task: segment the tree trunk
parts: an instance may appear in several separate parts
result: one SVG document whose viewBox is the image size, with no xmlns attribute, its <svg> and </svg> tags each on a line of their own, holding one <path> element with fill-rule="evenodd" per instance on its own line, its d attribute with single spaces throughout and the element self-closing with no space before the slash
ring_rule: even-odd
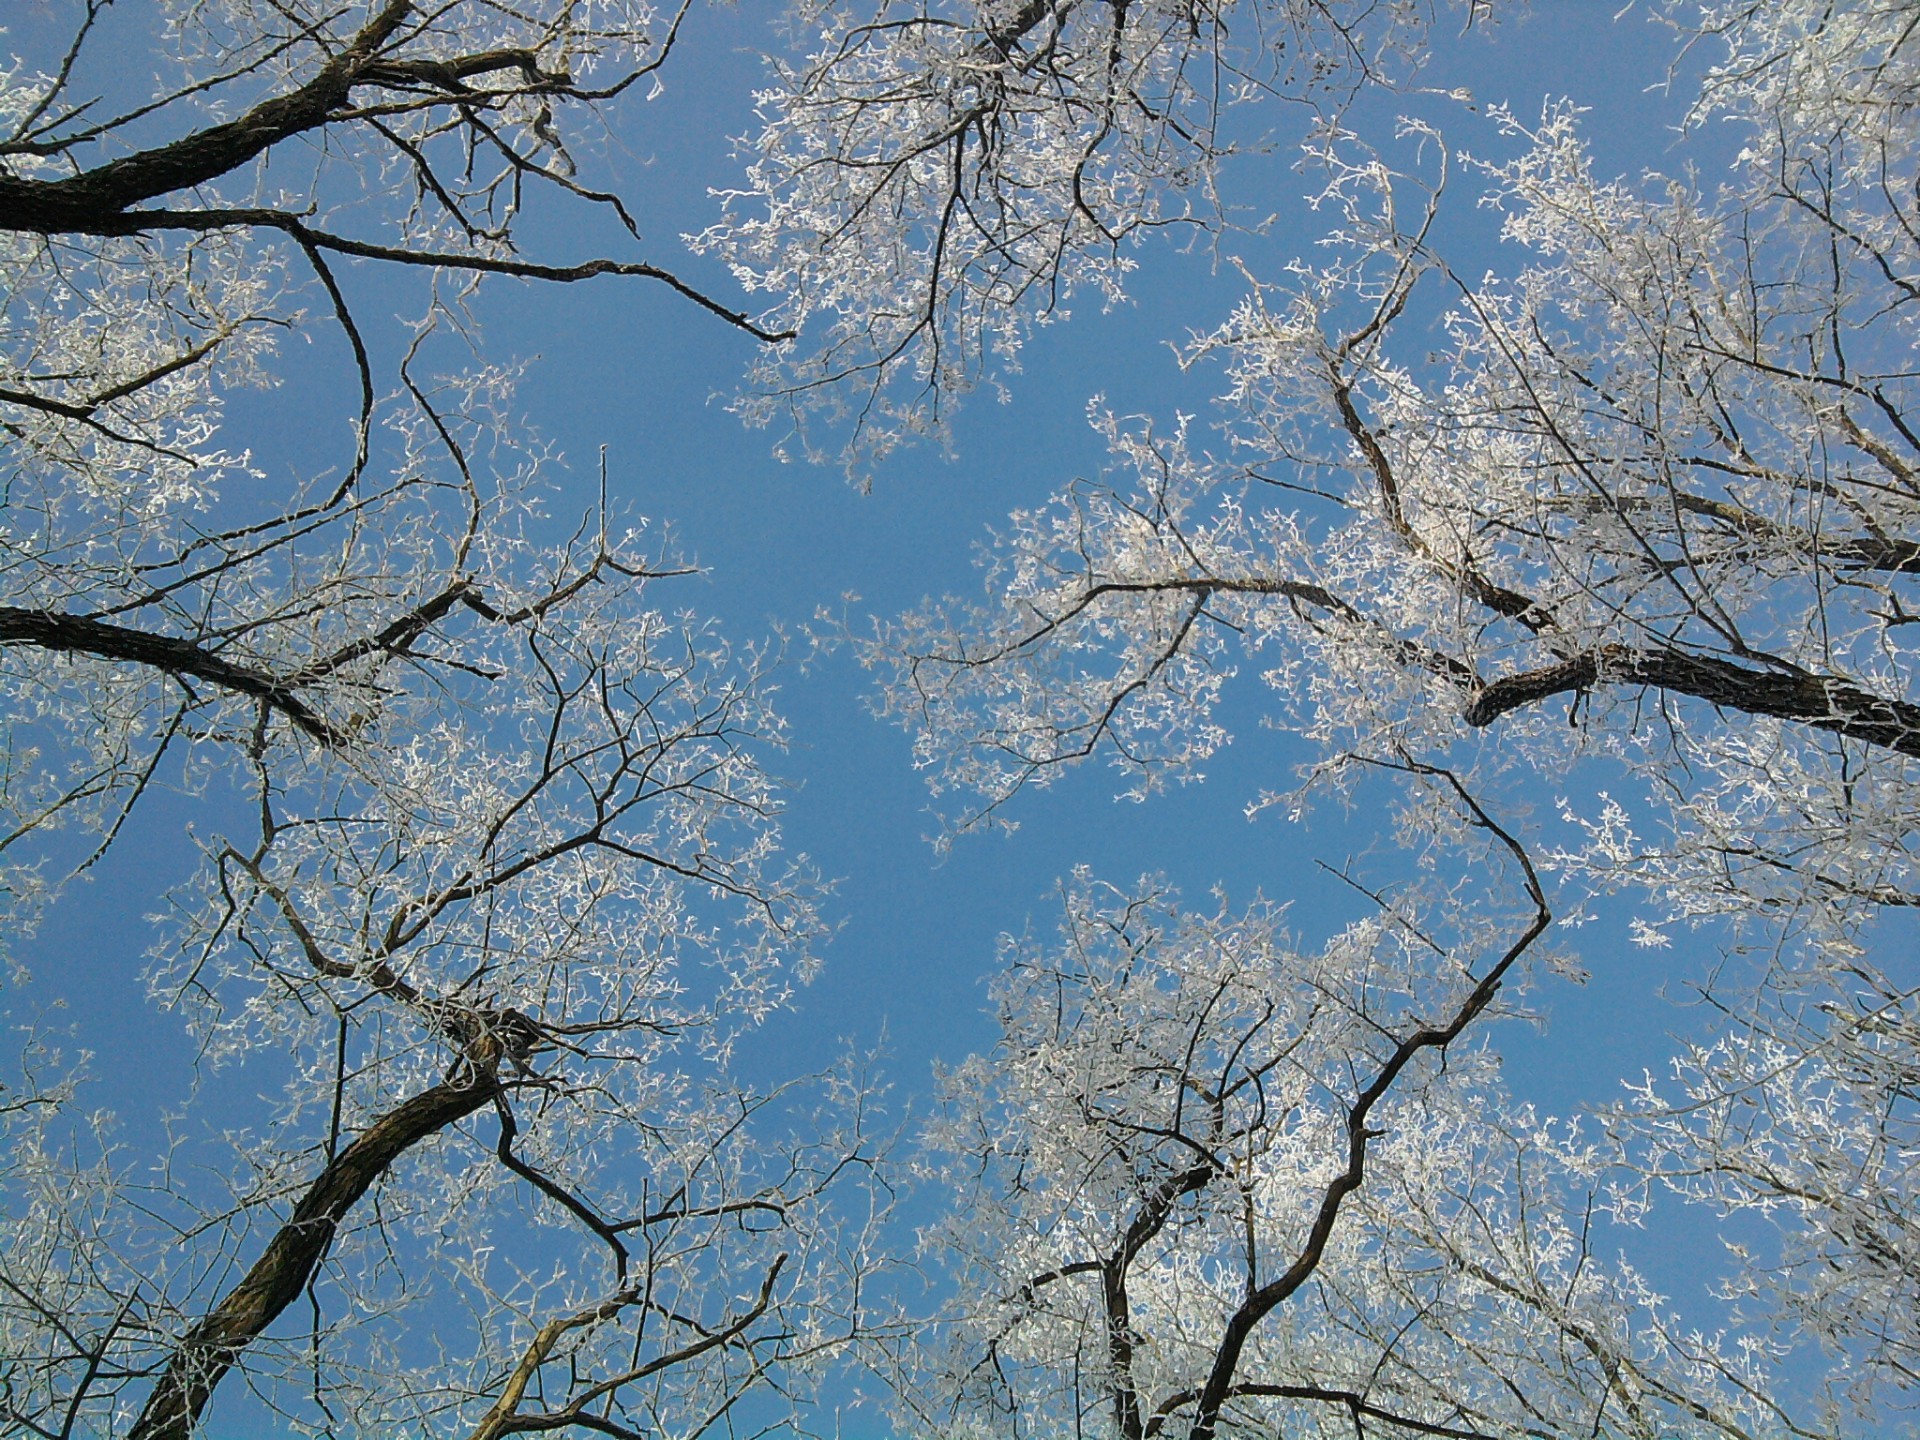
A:
<svg viewBox="0 0 1920 1440">
<path fill-rule="evenodd" d="M 327 1252 L 341 1220 L 405 1151 L 486 1105 L 498 1091 L 492 1076 L 482 1074 L 433 1087 L 381 1116 L 323 1169 L 243 1279 L 180 1340 L 127 1440 L 187 1440 L 215 1387 L 237 1358 L 303 1290 Z"/>
</svg>

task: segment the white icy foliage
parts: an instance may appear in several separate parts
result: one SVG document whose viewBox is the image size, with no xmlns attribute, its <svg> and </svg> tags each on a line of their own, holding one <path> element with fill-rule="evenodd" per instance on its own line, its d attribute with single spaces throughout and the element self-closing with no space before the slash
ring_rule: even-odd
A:
<svg viewBox="0 0 1920 1440">
<path fill-rule="evenodd" d="M 170 941 L 149 976 L 155 994 L 195 1023 L 210 1094 L 227 1066 L 282 1067 L 284 1094 L 247 1132 L 211 1137 L 189 1120 L 160 1155 L 136 1155 L 67 1088 L 9 1077 L 0 1308 L 9 1415 L 24 1424 L 69 1414 L 98 1433 L 122 1433 L 175 1349 L 347 1143 L 386 1124 L 410 1098 L 479 1083 L 488 1099 L 398 1157 L 329 1246 L 311 1317 L 239 1358 L 247 1381 L 296 1429 L 467 1434 L 498 1397 L 538 1327 L 629 1287 L 581 1212 L 620 1225 L 655 1314 L 651 1355 L 669 1358 L 773 1286 L 741 1345 L 666 1361 L 620 1389 L 618 1414 L 691 1424 L 778 1368 L 803 1394 L 808 1364 L 836 1353 L 855 1322 L 841 1279 L 870 1263 L 841 1245 L 821 1197 L 863 1142 L 858 1129 L 768 1148 L 748 1122 L 771 1102 L 726 1080 L 733 1040 L 784 1000 L 816 930 L 813 879 L 780 853 L 778 790 L 763 763 L 784 732 L 765 704 L 758 656 L 733 657 L 708 623 L 652 604 L 659 562 L 596 531 L 545 559 L 498 536 L 524 498 L 474 505 L 475 540 L 452 575 L 390 541 L 424 488 L 388 496 L 387 522 L 304 572 L 309 596 L 334 583 L 334 603 L 233 625 L 265 664 L 283 654 L 344 657 L 311 698 L 344 738 L 333 746 L 289 735 L 245 704 L 199 707 L 200 749 L 233 732 L 246 801 L 204 819 L 200 879 L 171 898 Z M 128 746 L 167 684 L 96 661 L 40 687 Z M 546 1400 L 634 1371 L 631 1295 L 547 1358 Z M 400 653 L 347 654 L 354 639 L 453 590 L 483 607 L 454 606 Z"/>
<path fill-rule="evenodd" d="M 1315 953 L 1295 948 L 1272 905 L 1190 912 L 1156 884 L 1116 890 L 1079 873 L 1066 891 L 1059 937 L 1011 944 L 996 995 L 1005 1039 L 946 1077 L 944 1107 L 927 1136 L 935 1177 L 958 1192 L 950 1217 L 925 1243 L 963 1266 L 943 1350 L 929 1353 L 916 1420 L 934 1434 L 961 1420 L 967 1434 L 1197 1435 L 1196 1398 L 1252 1295 L 1312 1252 L 1312 1221 L 1348 1157 L 1347 1109 L 1412 1030 L 1459 1003 L 1457 962 L 1384 918 L 1356 925 Z M 1768 1397 L 1772 1351 L 1752 1338 L 1686 1332 L 1632 1269 L 1606 1255 L 1606 1228 L 1635 1214 L 1603 1191 L 1603 1159 L 1572 1128 L 1543 1120 L 1504 1097 L 1492 1054 L 1473 1041 L 1407 1068 L 1367 1117 L 1365 1171 L 1304 1284 L 1251 1327 L 1217 1432 L 1246 1435 L 1387 1433 L 1746 1437 L 1803 1433 Z"/>
<path fill-rule="evenodd" d="M 478 357 L 466 307 L 477 275 L 665 280 L 735 325 L 746 323 L 639 260 L 540 265 L 514 231 L 535 205 L 585 207 L 634 240 L 621 199 L 576 177 L 600 109 L 665 58 L 676 19 L 639 3 L 333 5 L 183 0 L 137 18 L 87 3 L 48 55 L 0 68 L 0 702 L 0 890 L 15 934 L 66 876 L 95 862 L 152 789 L 187 791 L 200 870 L 167 898 L 147 987 L 192 1027 L 194 1074 L 152 1076 L 164 1119 L 91 1110 L 88 1073 L 147 1074 L 127 1038 L 64 1060 L 38 1032 L 0 1080 L 0 1431 L 183 1440 L 247 1390 L 284 1433 L 500 1435 L 591 1422 L 607 1433 L 694 1433 L 736 1407 L 796 1406 L 863 1325 L 859 1288 L 876 1267 L 869 1078 L 853 1065 L 806 1088 L 757 1090 L 733 1078 L 731 1049 L 810 972 L 818 882 L 780 843 L 781 789 L 768 767 L 786 737 L 767 701 L 769 655 L 731 647 L 679 594 L 690 567 L 607 498 L 559 500 L 555 457 L 520 417 L 515 367 Z M 94 67 L 122 20 L 161 39 L 161 93 L 128 99 Z M 363 300 L 360 261 L 423 276 L 407 299 Z M 236 437 L 235 415 L 285 431 L 260 455 Z M 391 304 L 418 305 L 416 324 L 370 324 Z"/>
<path fill-rule="evenodd" d="M 1920 1359 L 1920 1213 L 1913 1203 L 1920 1172 L 1920 993 L 1854 972 L 1707 1043 L 1689 1044 L 1674 1061 L 1669 1084 L 1648 1078 L 1614 1117 L 1649 1178 L 1712 1207 L 1726 1219 L 1739 1272 L 1727 1289 L 1739 1312 L 1756 1328 L 1817 1336 L 1839 1382 L 1835 1389 L 1862 1414 L 1911 1390 Z M 1741 1223 L 1754 1216 L 1770 1222 L 1764 1231 Z"/>
<path fill-rule="evenodd" d="M 802 61 L 778 61 L 759 99 L 761 128 L 742 142 L 749 164 L 743 184 L 722 194 L 728 213 L 696 242 L 727 257 L 745 285 L 770 297 L 771 320 L 802 334 L 756 369 L 757 390 L 740 407 L 759 423 L 788 413 L 810 449 L 821 443 L 807 423 L 816 415 L 843 426 L 855 465 L 884 454 L 907 436 L 942 433 L 953 396 L 1013 371 L 1032 327 L 1062 317 L 1077 295 L 1109 306 L 1123 297 L 1139 241 L 1156 230 L 1210 228 L 1224 219 L 1215 185 L 1218 163 L 1236 147 L 1226 112 L 1234 104 L 1278 94 L 1332 101 L 1403 66 L 1426 18 L 1424 4 L 1310 0 L 1142 0 L 1103 6 L 1043 0 L 963 0 L 934 4 L 807 0 L 789 22 L 808 52 Z"/>
<path fill-rule="evenodd" d="M 1333 152 L 1327 203 L 1346 207 L 1334 260 L 1253 298 L 1201 348 L 1227 361 L 1231 458 L 1197 454 L 1187 437 L 1105 419 L 1119 483 L 1076 486 L 1046 510 L 1020 513 L 992 551 L 989 606 L 943 605 L 882 634 L 874 655 L 896 673 L 889 709 L 914 726 L 939 788 L 976 790 L 989 810 L 1054 764 L 1104 750 L 1142 782 L 1200 763 L 1222 740 L 1211 713 L 1237 655 L 1258 655 L 1285 723 L 1336 748 L 1449 746 L 1478 726 L 1496 726 L 1506 760 L 1560 775 L 1580 755 L 1600 755 L 1643 775 L 1671 818 L 1671 843 L 1622 856 L 1569 850 L 1563 862 L 1646 884 L 1679 916 L 1788 904 L 1831 926 L 1916 894 L 1911 829 L 1917 695 L 1910 639 L 1919 453 L 1903 426 L 1908 310 L 1868 256 L 1832 274 L 1803 208 L 1736 191 L 1715 204 L 1675 183 L 1650 198 L 1591 177 L 1573 111 L 1559 107 L 1534 128 L 1501 122 L 1526 148 L 1517 160 L 1478 167 L 1509 236 L 1538 258 L 1511 281 L 1460 282 L 1394 212 L 1414 183 Z M 1410 366 L 1387 349 L 1420 280 L 1446 302 L 1447 351 Z M 1684 766 L 1693 780 L 1674 790 L 1657 779 Z"/>
<path fill-rule="evenodd" d="M 603 213 L 625 234 L 623 201 L 576 178 L 606 104 L 668 57 L 676 21 L 640 0 L 505 6 L 475 0 L 436 7 L 174 0 L 136 18 L 92 4 L 35 19 L 37 57 L 0 66 L 0 482 L 0 684 L 15 722 L 0 792 L 0 851 L 31 872 L 34 851 L 59 824 L 82 823 L 110 836 L 166 749 L 182 750 L 246 722 L 226 718 L 280 686 L 277 720 L 338 747 L 390 702 L 392 653 L 343 654 L 438 593 L 508 584 L 547 476 L 541 445 L 513 432 L 513 368 L 473 358 L 466 303 L 478 278 L 494 271 L 564 281 L 609 272 L 680 283 L 652 265 L 573 254 L 557 267 L 526 255 L 515 228 L 544 205 Z M 425 282 L 405 299 L 366 304 L 356 269 L 372 261 Z M 113 45 L 155 47 L 157 91 L 127 95 Z M 229 428 L 235 406 L 282 441 L 261 456 Z M 391 331 L 367 322 L 395 302 L 420 317 Z M 341 392 L 301 361 L 340 362 Z"/>
<path fill-rule="evenodd" d="M 1740 149 L 1718 178 L 1597 175 L 1573 104 L 1549 104 L 1536 121 L 1495 110 L 1482 159 L 1449 151 L 1428 124 L 1407 122 L 1392 149 L 1334 131 L 1312 151 L 1333 227 L 1320 250 L 1253 294 L 1193 352 L 1225 367 L 1221 445 L 1208 454 L 1187 430 L 1095 415 L 1115 455 L 1111 474 L 1016 516 L 988 549 L 985 601 L 946 600 L 874 633 L 864 653 L 886 675 L 883 710 L 914 731 L 918 757 L 959 827 L 998 817 L 1015 794 L 1085 757 L 1106 756 L 1135 793 L 1200 768 L 1225 740 L 1221 687 L 1241 667 L 1264 674 L 1270 721 L 1316 742 L 1325 756 L 1443 757 L 1484 794 L 1502 784 L 1556 797 L 1562 817 L 1539 851 L 1572 885 L 1631 890 L 1643 911 L 1632 938 L 1656 947 L 1709 920 L 1777 948 L 1775 962 L 1722 975 L 1738 1038 L 1692 1052 L 1615 1122 L 1624 1159 L 1727 1212 L 1763 1212 L 1781 1225 L 1776 1249 L 1737 1252 L 1752 1334 L 1835 1345 L 1856 1364 L 1824 1424 L 1854 1405 L 1882 1418 L 1911 1397 L 1914 1028 L 1902 916 L 1920 897 L 1920 407 L 1913 366 L 1920 312 L 1920 38 L 1910 5 L 1675 5 L 1705 76 L 1685 141 Z M 1451 267 L 1437 237 L 1464 188 L 1499 222 L 1504 260 L 1484 277 Z M 1258 802 L 1299 802 L 1282 781 Z"/>
<path fill-rule="evenodd" d="M 1209 717 L 1233 655 L 1259 654 L 1285 723 L 1337 747 L 1448 745 L 1474 727 L 1496 727 L 1506 760 L 1553 774 L 1594 753 L 1649 778 L 1650 801 L 1669 810 L 1672 841 L 1619 856 L 1570 850 L 1563 862 L 1646 884 L 1683 917 L 1787 905 L 1830 927 L 1920 893 L 1910 835 L 1919 707 L 1911 635 L 1920 562 L 1920 444 L 1909 424 L 1916 230 L 1909 191 L 1872 177 L 1912 173 L 1912 125 L 1847 126 L 1848 109 L 1723 78 L 1708 94 L 1717 106 L 1769 107 L 1732 179 L 1715 195 L 1685 181 L 1603 182 L 1593 175 L 1573 108 L 1552 105 L 1536 125 L 1495 117 L 1519 154 L 1468 168 L 1527 262 L 1510 278 L 1456 276 L 1425 238 L 1447 181 L 1431 131 L 1411 128 L 1429 178 L 1408 177 L 1337 136 L 1319 155 L 1329 179 L 1320 203 L 1342 217 L 1327 258 L 1254 295 L 1198 349 L 1225 362 L 1230 456 L 1197 455 L 1185 436 L 1104 420 L 1121 471 L 1116 487 L 1077 486 L 1046 510 L 1019 514 L 994 549 L 988 607 L 943 606 L 882 635 L 876 654 L 901 680 L 889 692 L 943 786 L 974 789 L 993 806 L 1053 764 L 1102 749 L 1143 777 L 1200 763 L 1221 738 Z M 1751 60 L 1756 73 L 1862 71 L 1891 115 L 1910 115 L 1902 78 L 1916 63 L 1899 13 L 1802 34 L 1787 66 Z M 1444 349 L 1403 356 L 1396 331 L 1429 293 L 1443 307 Z"/>
</svg>

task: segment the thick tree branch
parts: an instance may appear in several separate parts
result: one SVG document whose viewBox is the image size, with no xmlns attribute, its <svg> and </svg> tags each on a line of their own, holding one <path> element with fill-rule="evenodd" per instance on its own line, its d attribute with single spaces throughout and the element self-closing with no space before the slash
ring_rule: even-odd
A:
<svg viewBox="0 0 1920 1440">
<path fill-rule="evenodd" d="M 1730 661 L 1671 650 L 1642 651 L 1611 643 L 1558 664 L 1501 678 L 1473 692 L 1463 716 L 1470 726 L 1485 727 L 1512 711 L 1558 694 L 1587 690 L 1603 684 L 1646 685 L 1694 698 L 1724 709 L 1792 721 L 1920 758 L 1920 705 L 1875 694 L 1839 677 L 1807 673 L 1760 671 Z"/>
<path fill-rule="evenodd" d="M 29 645 L 56 653 L 81 654 L 147 666 L 176 677 L 196 679 L 260 702 L 324 745 L 338 745 L 344 738 L 340 731 L 307 704 L 288 681 L 230 661 L 199 643 L 63 613 L 0 606 L 0 646 Z"/>
<path fill-rule="evenodd" d="M 218 1383 L 239 1356 L 303 1290 L 326 1254 L 342 1219 L 407 1150 L 439 1133 L 489 1103 L 499 1088 L 490 1072 L 466 1067 L 462 1075 L 409 1099 L 377 1120 L 321 1171 L 241 1282 L 177 1342 L 166 1368 L 129 1435 L 129 1440 L 187 1440 Z"/>
<path fill-rule="evenodd" d="M 1354 1418 L 1357 1433 L 1364 1435 L 1363 1418 L 1376 1420 L 1392 1427 L 1417 1434 L 1439 1437 L 1443 1440 L 1493 1440 L 1487 1432 L 1420 1420 L 1382 1407 L 1368 1400 L 1360 1392 L 1323 1386 L 1253 1383 L 1232 1386 L 1231 1396 L 1314 1401 L 1340 1405 Z M 1148 1423 L 1145 1434 L 1150 1440 L 1161 1432 L 1167 1419 L 1196 1400 L 1200 1392 L 1190 1389 L 1175 1392 L 1159 1405 Z"/>
<path fill-rule="evenodd" d="M 388 0 L 346 46 L 311 79 L 290 92 L 267 99 L 235 119 L 58 180 L 27 179 L 0 172 L 0 228 L 48 234 L 82 231 L 137 204 L 215 180 L 244 166 L 280 142 L 328 123 L 334 111 L 347 102 L 354 84 L 363 83 L 379 49 L 393 37 L 413 10 L 413 0 Z"/>
<path fill-rule="evenodd" d="M 1149 1194 L 1128 1227 L 1118 1252 L 1100 1265 L 1103 1305 L 1106 1317 L 1109 1360 L 1113 1373 L 1115 1417 L 1118 1431 L 1125 1440 L 1143 1440 L 1143 1425 L 1133 1373 L 1134 1339 L 1126 1280 L 1128 1268 L 1144 1247 L 1162 1229 L 1179 1199 L 1204 1188 L 1218 1172 L 1218 1166 L 1204 1161 L 1168 1177 Z"/>
</svg>

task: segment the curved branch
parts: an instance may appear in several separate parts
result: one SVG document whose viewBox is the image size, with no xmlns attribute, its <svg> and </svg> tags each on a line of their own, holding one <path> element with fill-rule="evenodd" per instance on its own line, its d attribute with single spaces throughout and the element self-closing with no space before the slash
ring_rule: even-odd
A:
<svg viewBox="0 0 1920 1440">
<path fill-rule="evenodd" d="M 502 275 L 560 283 L 572 283 L 607 275 L 655 279 L 721 319 L 767 343 L 779 343 L 796 337 L 795 330 L 772 331 L 759 326 L 745 312 L 731 310 L 665 268 L 645 262 L 597 258 L 571 265 L 553 265 L 504 257 L 383 245 L 330 233 L 307 224 L 300 216 L 266 206 L 177 210 L 131 210 L 70 228 L 71 233 L 118 236 L 177 229 L 196 233 L 253 226 L 281 230 L 304 247 L 415 267 Z M 4 228 L 5 210 L 0 208 L 0 228 Z M 4 206 L 4 190 L 0 190 L 0 206 Z"/>
<path fill-rule="evenodd" d="M 345 740 L 343 733 L 312 709 L 286 680 L 233 662 L 195 642 L 63 613 L 6 606 L 0 608 L 0 646 L 29 645 L 53 652 L 88 655 L 147 666 L 176 677 L 197 679 L 258 701 L 325 746 L 337 746 Z"/>
<path fill-rule="evenodd" d="M 1256 1326 L 1304 1285 L 1318 1268 L 1346 1200 L 1363 1185 L 1370 1142 L 1382 1133 L 1370 1124 L 1372 1113 L 1409 1065 L 1428 1049 L 1443 1052 L 1490 1005 L 1509 971 L 1553 922 L 1543 888 L 1524 847 L 1489 815 L 1450 771 L 1403 759 L 1388 766 L 1439 780 L 1452 790 L 1468 813 L 1473 827 L 1486 831 L 1519 865 L 1534 913 L 1525 927 L 1444 1023 L 1423 1026 L 1399 1042 L 1371 1081 L 1350 1104 L 1345 1121 L 1347 1157 L 1344 1168 L 1327 1183 L 1308 1235 L 1291 1265 L 1273 1280 L 1254 1289 L 1228 1320 L 1205 1385 L 1200 1392 L 1189 1440 L 1214 1440 L 1221 1409 L 1235 1392 L 1235 1376 L 1244 1348 Z"/>
<path fill-rule="evenodd" d="M 300 1295 L 328 1251 L 342 1219 L 407 1150 L 479 1110 L 495 1096 L 498 1086 L 492 1074 L 463 1065 L 460 1075 L 411 1098 L 378 1119 L 320 1172 L 241 1282 L 177 1342 L 165 1370 L 129 1435 L 129 1440 L 188 1440 L 215 1387 L 240 1355 Z"/>
<path fill-rule="evenodd" d="M 1701 700 L 1720 708 L 1791 721 L 1920 758 L 1920 704 L 1875 694 L 1839 677 L 1802 672 L 1788 673 L 1755 670 L 1727 660 L 1672 651 L 1645 652 L 1610 643 L 1552 666 L 1506 676 L 1474 691 L 1463 716 L 1469 726 L 1486 727 L 1511 711 L 1559 694 L 1590 689 L 1601 684 L 1646 685 Z"/>
<path fill-rule="evenodd" d="M 584 1413 L 586 1406 L 613 1394 L 620 1387 L 691 1360 L 707 1352 L 732 1343 L 769 1310 L 778 1278 L 789 1257 L 784 1251 L 771 1261 L 753 1305 L 695 1340 L 588 1386 L 559 1411 L 527 1415 L 517 1413 L 529 1386 L 560 1340 L 570 1331 L 588 1328 L 606 1321 L 646 1297 L 647 1281 L 627 1286 L 596 1305 L 546 1322 L 528 1345 L 498 1398 L 468 1440 L 499 1440 L 509 1434 L 546 1431 L 588 1424 L 595 1418 Z"/>
<path fill-rule="evenodd" d="M 1128 1268 L 1148 1242 L 1163 1229 L 1178 1200 L 1206 1187 L 1218 1173 L 1218 1165 L 1203 1161 L 1165 1179 L 1148 1196 L 1126 1230 L 1119 1252 L 1099 1264 L 1106 1321 L 1109 1362 L 1113 1370 L 1116 1425 L 1124 1440 L 1142 1440 L 1143 1428 L 1133 1373 L 1134 1339 L 1126 1280 Z"/>
<path fill-rule="evenodd" d="M 1230 1396 L 1316 1401 L 1344 1406 L 1355 1421 L 1356 1431 L 1365 1435 L 1359 1421 L 1364 1417 L 1416 1434 L 1439 1437 L 1443 1440 L 1494 1440 L 1487 1432 L 1460 1428 L 1421 1420 L 1386 1409 L 1371 1402 L 1358 1392 L 1321 1386 L 1255 1383 L 1233 1385 Z M 1176 1392 L 1163 1401 L 1149 1421 L 1145 1433 L 1149 1440 L 1159 1434 L 1167 1418 L 1198 1399 L 1199 1391 L 1190 1389 Z"/>
</svg>

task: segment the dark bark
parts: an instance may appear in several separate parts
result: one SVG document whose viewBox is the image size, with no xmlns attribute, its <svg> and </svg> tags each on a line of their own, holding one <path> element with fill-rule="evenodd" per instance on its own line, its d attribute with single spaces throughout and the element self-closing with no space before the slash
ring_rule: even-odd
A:
<svg viewBox="0 0 1920 1440">
<path fill-rule="evenodd" d="M 408 1100 L 379 1118 L 323 1169 L 240 1283 L 178 1341 L 166 1368 L 129 1435 L 129 1440 L 187 1440 L 218 1383 L 241 1353 L 301 1294 L 329 1249 L 342 1219 L 404 1152 L 490 1103 L 498 1087 L 490 1075 L 470 1072 L 465 1079 L 443 1083 Z"/>
<path fill-rule="evenodd" d="M 285 680 L 235 663 L 193 641 L 151 633 L 79 616 L 14 607 L 0 607 L 0 646 L 28 645 L 59 653 L 80 654 L 143 665 L 183 679 L 198 679 L 233 693 L 259 701 L 323 744 L 334 745 L 342 738 L 337 730 L 312 709 Z"/>
<path fill-rule="evenodd" d="M 36 180 L 0 173 L 0 228 L 50 234 L 78 231 L 140 203 L 214 180 L 241 168 L 278 143 L 324 124 L 349 100 L 353 86 L 364 81 L 378 51 L 397 32 L 412 9 L 412 0 L 388 0 L 347 46 L 306 83 L 285 94 L 268 98 L 233 120 L 192 133 L 165 145 L 125 156 L 59 180 Z"/>
<path fill-rule="evenodd" d="M 1357 1436 L 1366 1436 L 1363 1418 L 1379 1420 L 1396 1429 L 1451 1440 L 1495 1440 L 1485 1432 L 1421 1420 L 1374 1404 L 1357 1391 L 1328 1386 L 1255 1383 L 1235 1384 L 1231 1394 L 1239 1396 L 1316 1401 L 1342 1406 L 1352 1418 Z M 1159 1434 L 1167 1417 L 1197 1399 L 1198 1391 L 1174 1392 L 1157 1410 L 1147 1429 L 1148 1440 Z"/>
<path fill-rule="evenodd" d="M 1758 670 L 1728 660 L 1671 650 L 1641 651 L 1611 643 L 1553 666 L 1506 676 L 1473 692 L 1464 716 L 1468 724 L 1483 728 L 1514 710 L 1559 694 L 1578 692 L 1606 684 L 1651 686 L 1697 699 L 1723 709 L 1796 722 L 1920 758 L 1920 705 L 1877 695 L 1838 677 L 1805 672 Z"/>
<path fill-rule="evenodd" d="M 1487 831 L 1514 856 L 1522 871 L 1534 912 L 1532 919 L 1445 1023 L 1425 1026 L 1400 1041 L 1370 1083 L 1354 1099 L 1345 1116 L 1346 1165 L 1325 1187 L 1309 1232 L 1290 1266 L 1273 1280 L 1252 1288 L 1226 1324 L 1206 1380 L 1199 1392 L 1189 1440 L 1214 1440 L 1223 1406 L 1237 1393 L 1251 1393 L 1236 1385 L 1236 1374 L 1247 1342 L 1259 1324 L 1307 1283 L 1319 1266 L 1348 1197 L 1364 1185 L 1370 1141 L 1383 1133 L 1372 1126 L 1373 1112 L 1409 1066 L 1429 1050 L 1442 1053 L 1483 1013 L 1502 987 L 1506 975 L 1547 929 L 1553 920 L 1538 877 L 1523 848 L 1481 808 L 1448 772 L 1417 764 L 1408 768 L 1447 781 L 1470 812 L 1476 827 Z"/>
<path fill-rule="evenodd" d="M 1205 1161 L 1167 1178 L 1149 1194 L 1127 1229 L 1118 1253 L 1100 1264 L 1103 1304 L 1106 1313 L 1109 1360 L 1114 1376 L 1115 1425 L 1123 1440 L 1143 1440 L 1142 1420 L 1132 1369 L 1134 1342 L 1126 1280 L 1128 1269 L 1144 1247 L 1163 1229 L 1177 1201 L 1206 1187 L 1219 1171 L 1215 1165 Z"/>
<path fill-rule="evenodd" d="M 1824 558 L 1849 566 L 1901 574 L 1920 574 L 1920 542 L 1908 540 L 1867 536 L 1842 541 L 1827 547 Z"/>
</svg>

